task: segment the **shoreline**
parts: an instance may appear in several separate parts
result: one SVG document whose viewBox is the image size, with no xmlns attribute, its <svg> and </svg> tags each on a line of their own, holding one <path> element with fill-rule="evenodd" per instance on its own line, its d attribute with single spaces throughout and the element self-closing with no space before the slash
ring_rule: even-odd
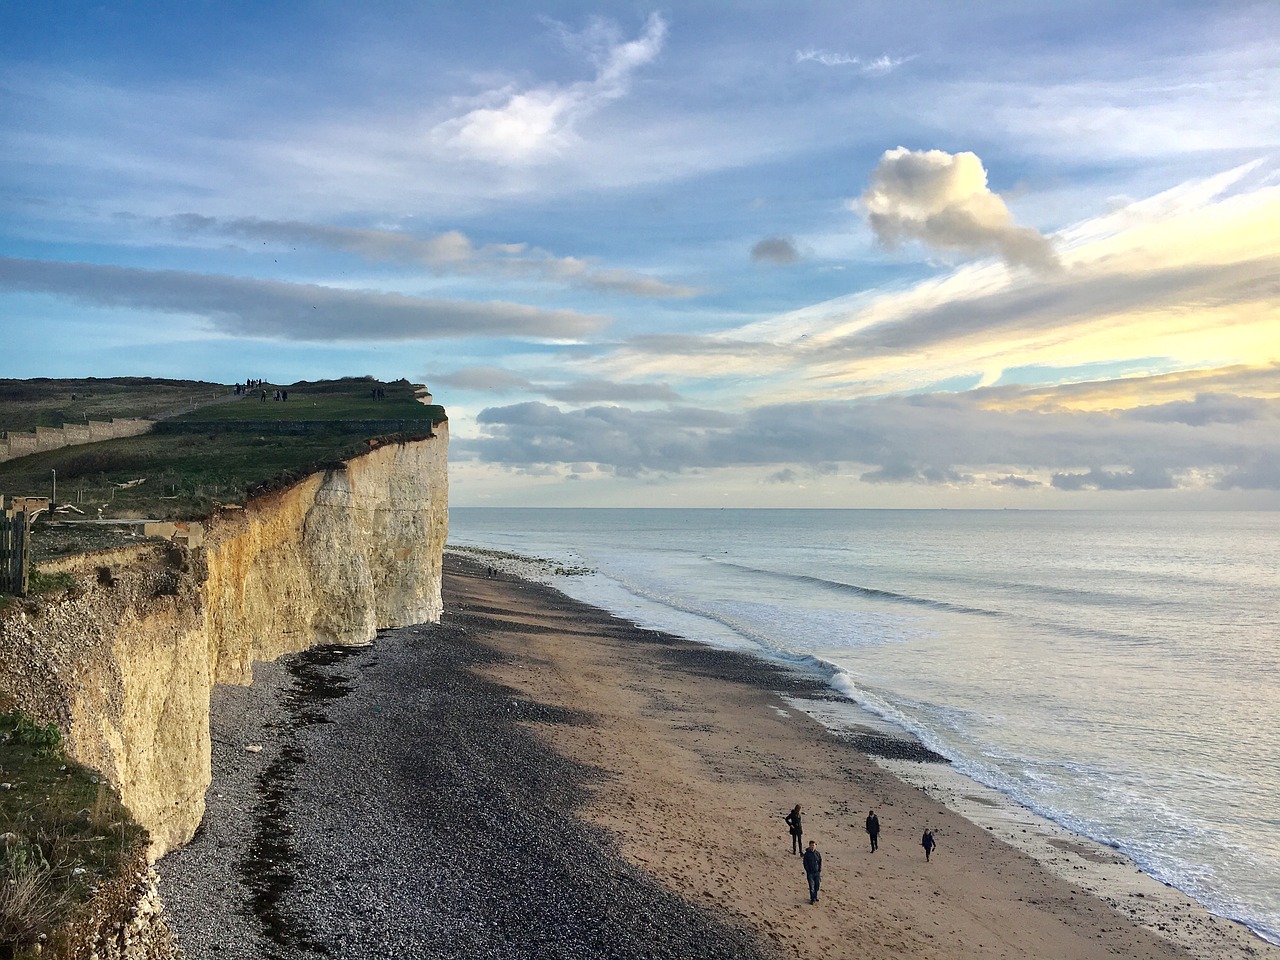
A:
<svg viewBox="0 0 1280 960">
<path fill-rule="evenodd" d="M 863 749 L 878 766 L 905 784 L 918 789 L 994 837 L 1033 858 L 1045 871 L 1084 890 L 1156 935 L 1186 948 L 1195 957 L 1251 956 L 1280 957 L 1280 948 L 1240 921 L 1220 916 L 1171 884 L 1157 879 L 1120 850 L 1078 833 L 960 771 L 920 742 L 912 733 L 875 714 L 824 681 L 825 694 L 818 698 L 784 697 L 793 708 L 813 718 L 835 737 L 852 740 L 856 750 L 860 737 L 883 739 L 903 745 L 897 749 Z M 445 552 L 483 564 L 495 572 L 558 591 L 556 562 L 482 547 L 450 546 Z M 735 651 L 776 666 L 772 661 L 743 648 Z M 717 650 L 723 648 L 682 637 L 687 642 Z M 603 611 L 605 615 L 627 620 L 624 616 Z"/>
<path fill-rule="evenodd" d="M 533 582 L 498 576 L 450 554 L 446 562 L 446 613 L 441 623 L 384 632 L 371 647 L 319 650 L 255 668 L 255 686 L 218 689 L 215 699 L 215 774 L 205 826 L 191 845 L 160 861 L 161 887 L 175 932 L 190 957 L 309 957 L 321 946 L 339 955 L 452 957 L 725 957 L 996 958 L 1051 956 L 1065 960 L 1273 957 L 1266 944 L 1236 925 L 1196 915 L 1189 922 L 1214 949 L 1194 952 L 1156 935 L 886 770 L 797 706 L 835 702 L 825 685 L 753 657 L 641 628 Z M 817 839 L 825 858 L 822 902 L 812 908 L 780 815 L 798 800 L 806 806 L 806 837 Z M 872 803 L 885 826 L 879 853 L 869 854 L 860 824 Z M 921 823 L 937 831 L 940 849 L 926 867 L 918 843 Z M 1186 909 L 1161 894 L 1173 914 Z"/>
</svg>

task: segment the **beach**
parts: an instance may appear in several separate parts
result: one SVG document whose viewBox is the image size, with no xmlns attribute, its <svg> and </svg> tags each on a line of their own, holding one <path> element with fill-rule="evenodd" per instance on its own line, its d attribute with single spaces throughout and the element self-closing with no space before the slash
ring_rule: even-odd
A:
<svg viewBox="0 0 1280 960">
<path fill-rule="evenodd" d="M 1153 880 L 1127 888 L 1106 885 L 1107 872 L 1134 874 L 1134 866 L 1087 843 L 1061 839 L 1059 849 L 1086 865 L 1077 884 L 997 836 L 999 829 L 965 817 L 883 767 L 874 753 L 923 769 L 941 765 L 912 759 L 913 744 L 876 733 L 838 737 L 810 715 L 836 694 L 819 681 L 741 653 L 713 649 L 633 625 L 542 586 L 449 556 L 442 623 L 385 632 L 371 648 L 319 651 L 256 668 L 254 687 L 216 690 L 214 778 L 205 825 L 191 844 L 160 862 L 161 891 L 188 956 L 661 957 L 892 957 L 1219 958 L 1280 956 L 1280 951 Z M 797 802 L 804 807 L 804 834 L 823 854 L 822 895 L 813 905 L 782 817 Z M 882 826 L 877 852 L 871 852 L 863 819 L 874 808 Z M 919 843 L 925 827 L 939 840 L 929 863 Z"/>
</svg>

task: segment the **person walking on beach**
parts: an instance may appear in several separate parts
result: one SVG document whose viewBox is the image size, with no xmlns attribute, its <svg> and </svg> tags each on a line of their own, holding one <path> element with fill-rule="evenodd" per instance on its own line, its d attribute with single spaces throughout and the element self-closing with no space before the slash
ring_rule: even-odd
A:
<svg viewBox="0 0 1280 960">
<path fill-rule="evenodd" d="M 880 826 L 878 818 L 873 809 L 868 815 L 865 824 L 866 831 L 870 839 L 871 852 L 875 852 L 878 848 L 878 835 L 880 831 Z"/>
<path fill-rule="evenodd" d="M 783 819 L 789 827 L 789 831 L 792 838 L 792 854 L 803 854 L 802 828 L 802 816 L 801 805 L 797 804 Z"/>
<path fill-rule="evenodd" d="M 810 904 L 818 902 L 821 876 L 822 858 L 820 853 L 816 848 L 815 841 L 811 840 L 802 858 L 810 893 Z"/>
<path fill-rule="evenodd" d="M 927 863 L 930 860 L 931 854 L 937 845 L 931 829 L 926 828 L 922 837 L 921 844 L 924 849 Z"/>
</svg>

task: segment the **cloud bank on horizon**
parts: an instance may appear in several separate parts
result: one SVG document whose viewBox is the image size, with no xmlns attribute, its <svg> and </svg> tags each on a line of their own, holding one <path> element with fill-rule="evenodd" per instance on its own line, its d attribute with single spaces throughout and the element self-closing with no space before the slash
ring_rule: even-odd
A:
<svg viewBox="0 0 1280 960">
<path fill-rule="evenodd" d="M 1035 9 L 1001 1 L 976 12 L 875 2 L 852 14 L 845 3 L 760 4 L 726 19 L 712 4 L 669 14 L 604 3 L 587 19 L 568 3 L 445 9 L 389 1 L 367 9 L 259 4 L 242 23 L 213 7 L 181 19 L 159 4 L 84 4 L 72 12 L 10 7 L 0 14 L 0 211 L 0 296 L 10 337 L 0 376 L 146 375 L 282 382 L 361 373 L 425 380 L 450 411 L 454 503 L 570 505 L 1280 507 L 1280 112 L 1280 10 L 1269 4 L 1168 4 L 1142 15 L 1096 0 Z"/>
</svg>

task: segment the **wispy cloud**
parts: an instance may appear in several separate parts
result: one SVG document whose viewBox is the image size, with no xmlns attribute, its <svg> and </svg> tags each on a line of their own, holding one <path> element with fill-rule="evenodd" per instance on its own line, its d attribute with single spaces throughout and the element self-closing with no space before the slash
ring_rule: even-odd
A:
<svg viewBox="0 0 1280 960">
<path fill-rule="evenodd" d="M 542 396 L 564 403 L 582 404 L 593 403 L 625 403 L 646 402 L 675 403 L 681 399 L 678 393 L 665 384 L 585 379 L 560 383 L 538 382 L 503 369 L 490 367 L 472 367 L 428 376 L 431 383 L 466 390 L 491 393 L 520 393 Z"/>
<path fill-rule="evenodd" d="M 366 341 L 403 341 L 482 336 L 559 339 L 575 338 L 598 331 L 609 321 L 606 317 L 567 310 L 546 310 L 514 303 L 432 299 L 399 294 L 175 271 L 0 257 L 0 287 L 18 291 L 52 294 L 99 306 L 123 307 L 205 318 L 218 332 L 241 337 L 319 342 Z"/>
<path fill-rule="evenodd" d="M 598 71 L 593 79 L 562 86 L 553 84 L 523 90 L 507 87 L 490 91 L 481 98 L 488 102 L 436 126 L 431 136 L 438 143 L 479 159 L 502 164 L 525 164 L 556 154 L 568 146 L 580 121 L 627 94 L 632 73 L 659 55 L 666 35 L 666 22 L 656 13 L 649 17 L 640 38 L 625 42 L 615 39 L 599 20 L 581 34 L 561 33 L 573 41 L 572 45 L 588 51 Z"/>
<path fill-rule="evenodd" d="M 862 74 L 870 76 L 883 76 L 914 59 L 914 55 L 903 57 L 893 57 L 886 54 L 870 59 L 824 50 L 811 48 L 796 51 L 795 58 L 796 63 L 812 62 L 831 67 L 852 67 Z"/>
<path fill-rule="evenodd" d="M 578 257 L 559 257 L 522 242 L 476 245 L 464 233 L 454 230 L 423 237 L 396 230 L 353 228 L 293 221 L 279 221 L 250 218 L 217 219 L 196 214 L 183 214 L 164 219 L 164 223 L 186 233 L 208 233 L 287 244 L 301 244 L 344 252 L 369 261 L 421 266 L 437 273 L 472 275 L 530 276 L 596 291 L 648 298 L 682 298 L 694 296 L 699 292 L 690 286 L 667 283 L 651 276 L 621 269 L 598 269 Z"/>
</svg>

